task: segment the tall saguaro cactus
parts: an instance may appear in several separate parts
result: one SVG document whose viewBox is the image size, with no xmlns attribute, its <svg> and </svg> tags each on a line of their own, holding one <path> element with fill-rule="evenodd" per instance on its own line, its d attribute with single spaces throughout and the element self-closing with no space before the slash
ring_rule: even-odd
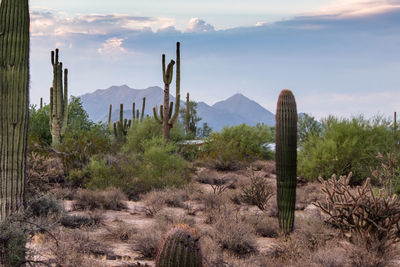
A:
<svg viewBox="0 0 400 267">
<path fill-rule="evenodd" d="M 0 221 L 14 212 L 23 207 L 26 171 L 26 154 L 27 148 L 29 92 L 29 49 L 30 45 L 29 32 L 29 7 L 28 0 L 2 0 L 0 4 L 0 162 L 1 166 L 0 171 Z"/>
<path fill-rule="evenodd" d="M 276 127 L 275 131 L 276 139 L 276 151 L 275 158 L 276 162 L 277 184 L 277 191 L 278 214 L 280 228 L 285 234 L 293 230 L 295 205 L 296 199 L 296 186 L 297 182 L 296 178 L 297 158 L 297 121 L 298 117 L 297 113 L 296 102 L 294 96 L 290 90 L 282 90 L 278 98 L 276 117 Z"/>
<path fill-rule="evenodd" d="M 68 118 L 68 69 L 64 69 L 64 85 L 63 82 L 63 71 L 62 62 L 59 62 L 59 51 L 57 48 L 55 51 L 51 51 L 51 61 L 53 68 L 53 83 L 50 89 L 50 127 L 52 138 L 52 146 L 57 147 L 61 142 L 66 130 Z"/>
<path fill-rule="evenodd" d="M 177 42 L 176 47 L 176 94 L 175 109 L 173 113 L 173 103 L 169 101 L 170 86 L 173 76 L 173 66 L 175 65 L 175 61 L 171 60 L 166 69 L 165 66 L 165 54 L 162 55 L 162 69 L 164 85 L 164 103 L 160 109 L 160 118 L 158 117 L 157 112 L 157 107 L 153 108 L 153 113 L 156 120 L 163 125 L 163 137 L 165 142 L 169 141 L 170 135 L 170 131 L 174 124 L 177 122 L 179 113 L 180 103 L 180 44 L 181 43 Z"/>
<path fill-rule="evenodd" d="M 131 126 L 132 120 L 128 120 L 123 118 L 123 105 L 121 102 L 120 107 L 120 117 L 119 121 L 118 121 L 113 124 L 114 126 L 114 134 L 117 139 L 118 140 L 123 143 L 125 142 L 127 133 L 128 133 L 128 130 Z"/>
</svg>

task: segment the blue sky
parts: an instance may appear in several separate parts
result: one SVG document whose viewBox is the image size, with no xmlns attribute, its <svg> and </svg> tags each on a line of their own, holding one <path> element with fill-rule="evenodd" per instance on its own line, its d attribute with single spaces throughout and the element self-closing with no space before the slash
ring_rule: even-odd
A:
<svg viewBox="0 0 400 267">
<path fill-rule="evenodd" d="M 161 54 L 166 53 L 168 58 L 174 58 L 175 41 L 182 41 L 182 94 L 189 91 L 194 99 L 211 104 L 239 92 L 255 100 L 274 113 L 280 89 L 289 88 L 295 93 L 299 110 L 321 117 L 331 114 L 347 117 L 361 113 L 370 116 L 378 113 L 389 116 L 400 106 L 400 0 L 394 0 L 303 0 L 285 0 L 277 1 L 255 0 L 241 1 L 237 0 L 171 1 L 151 0 L 141 1 L 121 0 L 107 1 L 97 0 L 65 1 L 31 0 L 31 103 L 38 103 L 40 96 L 48 99 L 51 77 L 50 51 L 56 47 L 61 49 L 61 59 L 70 72 L 70 94 L 78 95 L 115 85 L 126 84 L 133 88 L 144 88 L 155 85 L 162 86 L 161 67 Z"/>
</svg>

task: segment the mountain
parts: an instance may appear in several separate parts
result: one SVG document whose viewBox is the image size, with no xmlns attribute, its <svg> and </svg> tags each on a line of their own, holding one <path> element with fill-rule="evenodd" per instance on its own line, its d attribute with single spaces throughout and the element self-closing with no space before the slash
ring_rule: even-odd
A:
<svg viewBox="0 0 400 267">
<path fill-rule="evenodd" d="M 142 98 L 146 97 L 145 115 L 153 115 L 152 108 L 163 103 L 163 90 L 159 87 L 150 87 L 146 89 L 133 89 L 125 85 L 120 86 L 112 86 L 107 89 L 101 89 L 97 90 L 92 93 L 88 93 L 81 96 L 83 106 L 88 113 L 90 119 L 96 122 L 101 121 L 106 122 L 108 118 L 109 105 L 113 104 L 112 119 L 114 121 L 118 120 L 120 103 L 124 103 L 124 118 L 132 118 L 132 102 L 136 102 L 136 109 L 142 109 Z M 226 125 L 230 126 L 245 123 L 249 125 L 254 125 L 260 122 L 273 126 L 275 123 L 273 114 L 254 101 L 240 94 L 237 94 L 225 100 L 218 102 L 211 106 L 203 102 L 198 102 L 197 113 L 203 119 L 199 123 L 200 127 L 203 122 L 207 122 L 210 127 L 215 131 L 219 131 Z M 170 100 L 175 102 L 175 98 L 170 94 Z M 185 107 L 185 103 L 181 101 L 181 106 Z"/>
</svg>

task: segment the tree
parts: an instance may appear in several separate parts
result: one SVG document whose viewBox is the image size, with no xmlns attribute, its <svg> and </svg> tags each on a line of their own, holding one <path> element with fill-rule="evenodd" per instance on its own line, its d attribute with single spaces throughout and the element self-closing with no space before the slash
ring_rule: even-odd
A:
<svg viewBox="0 0 400 267">
<path fill-rule="evenodd" d="M 212 128 L 210 127 L 209 126 L 207 122 L 204 122 L 202 127 L 197 129 L 197 136 L 201 138 L 206 138 L 210 136 L 212 132 Z"/>
<path fill-rule="evenodd" d="M 307 139 L 310 135 L 320 135 L 322 131 L 322 128 L 320 123 L 319 122 L 315 120 L 315 118 L 305 113 L 303 113 L 299 115 L 298 120 L 298 139 L 301 146 Z"/>
<path fill-rule="evenodd" d="M 186 135 L 192 138 L 196 137 L 197 129 L 197 124 L 201 119 L 197 114 L 197 102 L 193 101 L 188 101 L 189 99 L 189 92 L 187 95 L 186 109 L 180 109 L 180 117 L 182 121 L 183 121 L 185 125 Z"/>
</svg>

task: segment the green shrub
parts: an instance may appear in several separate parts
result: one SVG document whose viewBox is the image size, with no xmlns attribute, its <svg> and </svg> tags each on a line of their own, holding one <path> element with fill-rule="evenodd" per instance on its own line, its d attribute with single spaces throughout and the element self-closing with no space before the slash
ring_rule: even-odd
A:
<svg viewBox="0 0 400 267">
<path fill-rule="evenodd" d="M 100 125 L 93 125 L 89 130 L 81 129 L 68 130 L 65 135 L 59 148 L 61 157 L 63 161 L 64 167 L 67 173 L 73 169 L 81 169 L 90 162 L 91 157 L 96 154 L 101 154 L 112 151 L 112 145 L 108 133 L 104 126 Z"/>
<path fill-rule="evenodd" d="M 145 152 L 136 154 L 130 153 L 102 156 L 94 156 L 91 160 L 84 178 L 86 186 L 91 189 L 105 189 L 109 187 L 114 187 L 122 189 L 130 199 L 139 197 L 138 195 L 149 191 L 152 189 L 157 189 L 172 186 L 183 186 L 188 179 L 187 163 L 182 157 L 177 154 L 177 147 L 172 143 L 164 144 L 162 138 L 160 137 L 149 140 L 142 141 L 141 148 Z"/>
<path fill-rule="evenodd" d="M 65 211 L 64 210 L 59 200 L 50 195 L 44 195 L 33 199 L 28 202 L 27 208 L 25 212 L 28 216 L 37 216 L 35 217 L 43 216 L 47 216 L 51 214 L 58 215 Z"/>
<path fill-rule="evenodd" d="M 29 126 L 28 135 L 29 145 L 31 146 L 35 143 L 45 145 L 50 145 L 52 141 L 50 130 L 49 122 L 50 106 L 46 105 L 41 109 L 35 105 L 31 105 L 29 109 Z"/>
<path fill-rule="evenodd" d="M 144 148 L 143 146 L 144 142 L 151 140 L 154 138 L 162 136 L 162 125 L 157 122 L 154 118 L 146 118 L 140 123 L 134 123 L 128 132 L 126 143 L 123 148 L 123 152 L 136 153 L 144 153 Z"/>
<path fill-rule="evenodd" d="M 174 186 L 181 187 L 185 181 L 188 181 L 187 174 L 187 163 L 181 156 L 177 154 L 177 147 L 171 143 L 164 145 L 162 138 L 157 138 L 144 143 L 145 152 L 143 154 L 141 163 L 139 167 L 139 176 L 141 181 L 146 183 L 146 187 L 150 190 L 151 189 L 163 188 L 169 186 Z"/>
<path fill-rule="evenodd" d="M 219 133 L 213 132 L 208 139 L 204 147 L 204 150 L 208 158 L 217 162 L 217 169 L 230 169 L 236 162 L 245 161 L 250 162 L 259 159 L 271 159 L 273 155 L 271 150 L 266 145 L 273 142 L 273 129 L 265 125 L 258 125 L 253 127 L 243 124 L 238 126 L 226 127 Z"/>
<path fill-rule="evenodd" d="M 351 119 L 341 119 L 330 117 L 322 122 L 322 134 L 309 136 L 299 151 L 298 168 L 298 173 L 303 176 L 309 179 L 314 179 L 321 175 L 324 178 L 329 178 L 332 174 L 343 175 L 353 172 L 353 182 L 358 183 L 367 177 L 371 177 L 371 170 L 377 169 L 380 163 L 376 157 L 379 151 L 384 154 L 393 148 L 392 144 L 394 144 L 393 135 L 388 122 L 379 118 L 374 120 L 367 120 L 362 117 L 355 117 Z"/>
<path fill-rule="evenodd" d="M 21 266 L 25 261 L 25 257 L 27 250 L 25 246 L 27 240 L 27 236 L 23 229 L 21 228 L 21 224 L 13 222 L 12 219 L 7 219 L 0 222 L 0 266 L 7 267 Z"/>
</svg>

